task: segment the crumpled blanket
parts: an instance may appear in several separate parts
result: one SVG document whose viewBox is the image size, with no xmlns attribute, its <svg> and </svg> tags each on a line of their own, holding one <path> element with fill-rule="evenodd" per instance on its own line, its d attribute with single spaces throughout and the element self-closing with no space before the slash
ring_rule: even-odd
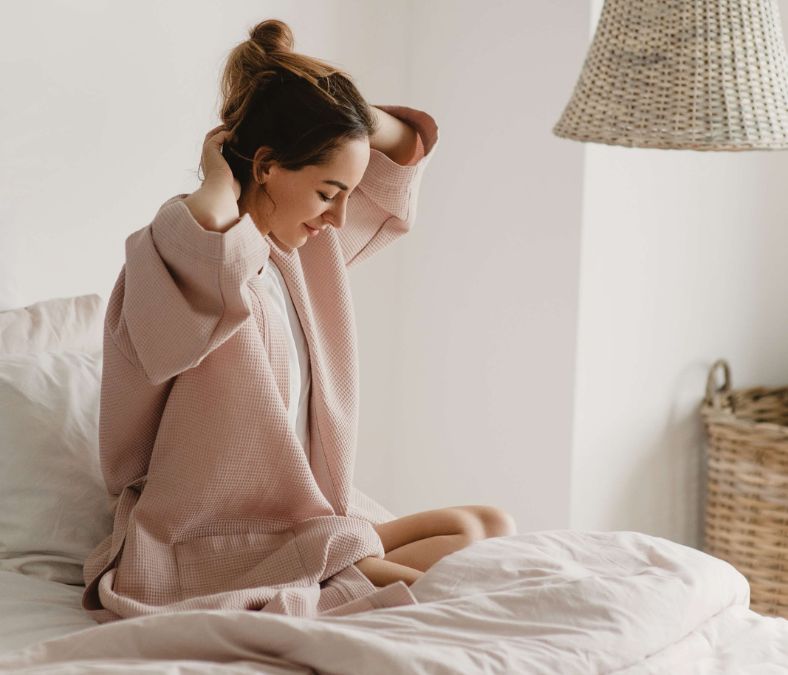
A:
<svg viewBox="0 0 788 675">
<path fill-rule="evenodd" d="M 554 530 L 480 540 L 441 559 L 410 587 L 418 603 L 339 616 L 300 617 L 233 610 L 203 610 L 135 618 L 83 630 L 0 657 L 0 671 L 19 673 L 175 673 L 342 673 L 348 675 L 426 673 L 431 675 L 528 673 L 532 675 L 602 675 L 765 673 L 788 672 L 788 619 L 762 616 L 748 609 L 749 587 L 745 578 L 728 563 L 676 542 L 635 532 L 586 532 Z"/>
</svg>

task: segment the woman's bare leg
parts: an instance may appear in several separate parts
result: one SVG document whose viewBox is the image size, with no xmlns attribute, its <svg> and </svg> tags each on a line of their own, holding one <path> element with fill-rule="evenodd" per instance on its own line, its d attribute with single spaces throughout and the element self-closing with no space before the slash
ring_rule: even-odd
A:
<svg viewBox="0 0 788 675">
<path fill-rule="evenodd" d="M 481 505 L 470 505 L 428 511 L 408 516 L 375 527 L 383 542 L 386 554 L 384 559 L 424 571 L 446 555 L 464 548 L 476 540 L 507 534 L 513 534 L 517 529 L 510 515 L 498 508 Z"/>
<path fill-rule="evenodd" d="M 422 571 L 384 559 L 372 557 L 367 557 L 355 563 L 355 565 L 376 587 L 382 587 L 402 579 L 409 586 L 425 573 Z"/>
<path fill-rule="evenodd" d="M 472 505 L 431 510 L 414 514 L 376 525 L 375 528 L 384 546 L 385 555 L 383 559 L 369 557 L 355 564 L 377 587 L 401 579 L 410 585 L 436 562 L 450 553 L 461 549 L 478 539 L 516 533 L 516 527 L 513 518 L 501 509 L 480 505 Z"/>
<path fill-rule="evenodd" d="M 462 534 L 453 534 L 449 535 L 439 535 L 418 540 L 392 550 L 385 555 L 384 560 L 393 562 L 419 570 L 423 572 L 427 570 L 440 559 L 469 545 L 474 539 Z"/>
<path fill-rule="evenodd" d="M 427 511 L 407 516 L 374 526 L 383 543 L 385 555 L 383 559 L 369 557 L 357 562 L 356 566 L 378 587 L 400 579 L 410 585 L 440 558 L 467 545 L 475 538 L 481 537 L 482 533 L 473 516 L 459 509 L 446 508 Z"/>
</svg>

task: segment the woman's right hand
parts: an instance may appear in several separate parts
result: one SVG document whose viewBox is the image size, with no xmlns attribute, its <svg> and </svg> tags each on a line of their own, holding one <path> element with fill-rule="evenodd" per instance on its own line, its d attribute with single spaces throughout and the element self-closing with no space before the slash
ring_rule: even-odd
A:
<svg viewBox="0 0 788 675">
<path fill-rule="evenodd" d="M 206 134 L 202 150 L 201 163 L 204 179 L 200 188 L 183 200 L 194 217 L 205 229 L 222 232 L 230 228 L 239 218 L 238 200 L 241 194 L 241 185 L 233 175 L 229 165 L 221 153 L 221 147 L 229 133 L 223 124 L 214 128 Z"/>
</svg>

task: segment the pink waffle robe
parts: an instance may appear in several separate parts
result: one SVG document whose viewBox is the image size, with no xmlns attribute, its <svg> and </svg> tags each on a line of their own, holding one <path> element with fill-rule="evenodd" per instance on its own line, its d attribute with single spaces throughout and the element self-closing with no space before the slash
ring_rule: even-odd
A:
<svg viewBox="0 0 788 675">
<path fill-rule="evenodd" d="M 200 609 L 245 609 L 314 617 L 417 603 L 403 580 L 377 589 L 354 564 L 367 556 L 383 557 L 385 551 L 373 525 L 394 518 L 392 514 L 353 485 L 359 404 L 357 336 L 347 270 L 409 231 L 415 220 L 420 181 L 438 142 L 438 126 L 428 113 L 404 106 L 377 106 L 416 128 L 420 140 L 414 158 L 402 165 L 373 148 L 362 180 L 349 198 L 345 225 L 329 228 L 290 252 L 259 232 L 248 213 L 224 233 L 208 231 L 196 222 L 179 194 L 163 203 L 150 224 L 125 239 L 125 261 L 106 306 L 99 431 L 100 462 L 114 516 L 113 531 L 85 560 L 82 606 L 99 623 L 149 614 Z M 311 378 L 308 455 L 288 418 L 290 387 L 286 326 L 276 320 L 260 273 L 274 260 L 298 315 L 308 349 Z"/>
</svg>

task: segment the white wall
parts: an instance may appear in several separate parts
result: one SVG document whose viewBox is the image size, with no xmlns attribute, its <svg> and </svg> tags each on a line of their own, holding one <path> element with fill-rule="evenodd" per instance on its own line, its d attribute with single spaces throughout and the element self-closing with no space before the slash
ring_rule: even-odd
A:
<svg viewBox="0 0 788 675">
<path fill-rule="evenodd" d="M 224 56 L 257 20 L 274 16 L 291 23 L 298 48 L 346 67 L 370 102 L 412 105 L 432 112 L 441 127 L 441 147 L 426 173 L 414 232 L 352 271 L 361 349 L 362 420 L 356 477 L 359 485 L 398 514 L 465 503 L 495 503 L 514 513 L 521 531 L 559 527 L 639 530 L 692 544 L 699 540 L 702 430 L 697 413 L 709 365 L 720 355 L 732 361 L 734 386 L 785 383 L 788 361 L 782 342 L 787 327 L 780 303 L 788 278 L 782 255 L 787 243 L 784 152 L 706 153 L 633 149 L 571 142 L 551 135 L 580 70 L 602 3 L 438 0 L 411 1 L 185 2 L 114 3 L 76 0 L 3 6 L 0 10 L 0 71 L 4 84 L 4 105 L 0 107 L 0 310 L 48 297 L 97 292 L 107 295 L 123 262 L 123 242 L 130 232 L 148 223 L 164 198 L 197 187 L 196 171 L 203 134 L 217 123 L 218 79 Z M 779 0 L 785 24 L 788 0 Z"/>
<path fill-rule="evenodd" d="M 705 438 L 698 411 L 710 366 L 720 356 L 731 362 L 733 387 L 783 384 L 788 378 L 788 352 L 784 344 L 788 318 L 781 308 L 788 284 L 786 210 L 788 206 L 786 154 L 778 152 L 706 152 L 642 149 L 586 144 L 585 168 L 572 477 L 571 523 L 573 528 L 638 530 L 691 545 L 701 545 L 703 484 L 701 454 Z M 601 10 L 602 0 L 593 0 L 591 37 Z M 788 0 L 779 0 L 785 28 Z"/>
<path fill-rule="evenodd" d="M 293 27 L 297 49 L 327 59 L 349 70 L 370 102 L 412 105 L 433 113 L 441 128 L 442 144 L 424 179 L 418 220 L 412 234 L 352 271 L 361 351 L 362 413 L 356 482 L 397 514 L 466 503 L 495 503 L 513 512 L 522 530 L 568 526 L 573 369 L 583 146 L 554 138 L 549 132 L 564 105 L 585 47 L 589 13 L 571 0 L 550 3 L 434 1 L 430 3 L 350 0 L 285 2 L 109 2 L 74 0 L 5 5 L 0 10 L 0 68 L 5 88 L 0 141 L 0 310 L 51 297 L 97 292 L 107 298 L 123 262 L 125 237 L 149 222 L 164 199 L 198 187 L 196 173 L 203 135 L 218 122 L 218 80 L 225 55 L 261 18 L 280 17 Z"/>
<path fill-rule="evenodd" d="M 398 513 L 469 503 L 498 504 L 513 513 L 521 531 L 569 526 L 570 454 L 582 185 L 582 145 L 559 140 L 550 133 L 569 95 L 587 40 L 589 11 L 573 0 L 544 3 L 431 1 L 414 3 L 408 33 L 409 98 L 433 113 L 441 126 L 441 147 L 427 170 L 417 223 L 410 236 L 355 273 L 355 290 L 372 285 L 372 266 L 396 259 L 398 276 L 383 313 L 368 297 L 357 298 L 362 340 L 362 448 L 358 461 L 358 480 Z"/>
</svg>

